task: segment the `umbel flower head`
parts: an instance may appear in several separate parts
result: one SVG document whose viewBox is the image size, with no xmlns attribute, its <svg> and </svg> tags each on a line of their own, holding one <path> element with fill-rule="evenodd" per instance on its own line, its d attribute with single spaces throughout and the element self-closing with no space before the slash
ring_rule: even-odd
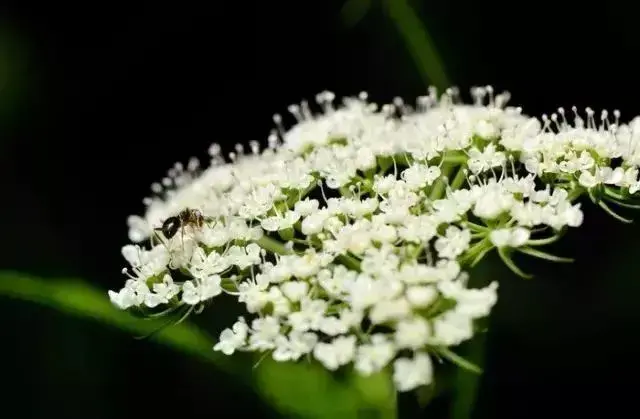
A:
<svg viewBox="0 0 640 419">
<path fill-rule="evenodd" d="M 269 137 L 265 148 L 251 141 L 248 153 L 241 144 L 225 159 L 219 145 L 210 147 L 211 163 L 202 170 L 196 161 L 176 165 L 161 182 L 151 186 L 155 196 L 145 199 L 146 214 L 128 218 L 130 241 L 121 251 L 130 266 L 124 270 L 128 278 L 122 290 L 108 292 L 113 303 L 121 309 L 137 309 L 153 313 L 198 310 L 224 293 L 235 297 L 246 313 L 221 333 L 214 350 L 230 355 L 237 351 L 264 352 L 281 362 L 313 358 L 329 370 L 350 368 L 366 376 L 390 367 L 397 391 L 407 391 L 433 382 L 434 356 L 465 365 L 451 349 L 474 336 L 477 320 L 487 316 L 497 300 L 498 283 L 473 289 L 465 272 L 494 248 L 513 271 L 526 277 L 510 257 L 516 251 L 545 259 L 562 260 L 538 248 L 557 239 L 569 227 L 580 227 L 584 216 L 576 200 L 582 193 L 619 218 L 605 202 L 629 205 L 631 195 L 640 189 L 638 178 L 640 119 L 621 125 L 616 111 L 612 123 L 604 113 L 599 126 L 588 108 L 586 121 L 576 114 L 571 125 L 562 111 L 540 120 L 522 115 L 520 108 L 508 107 L 509 94 L 494 95 L 492 87 L 472 88 L 473 104 L 462 104 L 454 88 L 439 97 L 433 89 L 412 107 L 398 100 L 378 108 L 364 93 L 335 106 L 332 92 L 316 95 L 317 108 L 306 102 L 288 107 L 296 123 L 287 131 L 279 115 L 273 116 L 277 128 Z"/>
</svg>

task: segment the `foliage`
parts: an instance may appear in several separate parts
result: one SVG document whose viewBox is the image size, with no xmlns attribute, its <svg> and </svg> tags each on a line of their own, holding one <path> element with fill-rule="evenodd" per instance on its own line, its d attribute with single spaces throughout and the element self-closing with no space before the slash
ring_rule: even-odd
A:
<svg viewBox="0 0 640 419">
<path fill-rule="evenodd" d="M 77 279 L 39 278 L 16 272 L 0 272 L 0 295 L 45 306 L 74 316 L 93 320 L 109 327 L 113 327 L 137 336 L 147 335 L 161 328 L 157 333 L 150 334 L 149 338 L 182 353 L 205 360 L 215 368 L 248 385 L 254 384 L 255 391 L 275 409 L 283 414 L 303 418 L 357 417 L 361 412 L 375 410 L 381 419 L 395 417 L 395 411 L 387 410 L 395 404 L 389 402 L 389 397 L 393 397 L 390 387 L 390 381 L 382 374 L 365 380 L 346 377 L 342 380 L 336 380 L 327 371 L 305 362 L 282 365 L 269 360 L 258 364 L 253 371 L 255 382 L 250 378 L 249 362 L 230 358 L 213 351 L 214 340 L 196 326 L 187 322 L 163 329 L 164 322 L 160 320 L 141 319 L 115 308 L 104 295 L 104 291 L 95 288 L 87 283 Z"/>
</svg>

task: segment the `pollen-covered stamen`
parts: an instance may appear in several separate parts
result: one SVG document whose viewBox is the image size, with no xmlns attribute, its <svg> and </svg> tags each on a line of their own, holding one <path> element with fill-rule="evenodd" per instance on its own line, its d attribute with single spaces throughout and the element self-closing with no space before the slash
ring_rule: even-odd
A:
<svg viewBox="0 0 640 419">
<path fill-rule="evenodd" d="M 282 138 L 283 138 L 286 132 L 285 128 L 283 124 L 282 117 L 280 114 L 277 113 L 273 115 L 272 119 L 274 123 L 276 126 L 277 133 L 281 139 Z"/>
<path fill-rule="evenodd" d="M 268 142 L 268 149 L 272 150 L 276 150 L 279 146 L 280 140 L 277 133 L 274 131 L 269 135 L 267 140 Z"/>
<path fill-rule="evenodd" d="M 494 106 L 498 108 L 503 108 L 507 105 L 511 98 L 511 96 L 510 92 L 506 91 L 505 91 L 495 96 Z"/>
<path fill-rule="evenodd" d="M 328 91 L 324 91 L 316 95 L 316 101 L 322 108 L 325 113 L 329 113 L 334 111 L 333 102 L 335 99 L 335 93 Z"/>
<path fill-rule="evenodd" d="M 543 132 L 551 132 L 551 122 L 552 122 L 546 114 L 542 114 L 541 118 L 543 122 L 543 126 L 542 128 Z"/>
<path fill-rule="evenodd" d="M 569 125 L 568 121 L 567 121 L 564 108 L 560 107 L 557 110 L 558 114 L 561 116 L 562 120 L 561 130 L 562 130 L 566 129 Z"/>
<path fill-rule="evenodd" d="M 309 103 L 307 100 L 303 100 L 302 102 L 301 100 L 301 108 L 303 117 L 305 120 L 309 120 L 313 119 L 313 115 L 310 108 Z"/>
<path fill-rule="evenodd" d="M 238 157 L 238 158 L 242 158 L 244 155 L 244 145 L 240 143 L 237 143 L 234 148 L 235 148 L 235 151 Z"/>
<path fill-rule="evenodd" d="M 260 153 L 260 144 L 259 142 L 255 140 L 251 140 L 249 143 L 251 151 L 251 152 L 254 156 L 258 156 Z"/>
<path fill-rule="evenodd" d="M 587 115 L 587 129 L 597 130 L 597 124 L 594 117 L 595 112 L 589 107 L 585 107 L 585 111 Z"/>
<path fill-rule="evenodd" d="M 613 113 L 615 120 L 614 122 L 616 126 L 619 126 L 620 122 L 621 111 L 617 110 L 617 109 L 613 111 Z"/>
<path fill-rule="evenodd" d="M 458 105 L 461 101 L 459 89 L 457 87 L 453 86 L 454 87 L 447 88 L 444 95 L 449 102 L 453 105 Z"/>
<path fill-rule="evenodd" d="M 495 107 L 494 96 L 494 91 L 492 86 L 490 85 L 486 85 L 485 88 L 489 98 L 489 104 L 488 102 L 489 107 Z"/>
<path fill-rule="evenodd" d="M 481 106 L 484 104 L 484 100 L 487 94 L 487 92 L 486 88 L 482 87 L 476 87 L 471 89 L 471 94 L 474 100 L 474 105 L 477 106 Z"/>
<path fill-rule="evenodd" d="M 606 110 L 602 110 L 601 113 L 600 117 L 601 123 L 599 127 L 597 128 L 600 130 L 609 130 L 609 129 L 611 125 L 610 121 L 608 119 L 608 111 Z"/>
<path fill-rule="evenodd" d="M 303 122 L 305 119 L 302 114 L 300 110 L 300 106 L 296 104 L 291 104 L 287 109 L 290 114 L 292 114 L 298 123 Z"/>
<path fill-rule="evenodd" d="M 393 103 L 396 109 L 399 114 L 400 118 L 407 116 L 412 112 L 412 110 L 409 106 L 405 104 L 404 100 L 400 97 L 396 97 L 393 99 Z"/>
<path fill-rule="evenodd" d="M 434 100 L 434 98 L 430 96 L 421 96 L 416 99 L 416 103 L 417 111 L 420 112 L 426 112 L 431 109 L 437 105 L 437 100 Z"/>
<path fill-rule="evenodd" d="M 574 126 L 577 128 L 583 128 L 584 126 L 584 120 L 580 116 L 577 109 L 577 105 L 576 107 L 575 105 L 571 107 L 571 109 L 574 115 Z"/>
<path fill-rule="evenodd" d="M 556 113 L 552 113 L 550 118 L 552 122 L 555 126 L 558 131 L 560 131 L 562 130 L 562 126 L 558 123 L 558 116 Z"/>
</svg>

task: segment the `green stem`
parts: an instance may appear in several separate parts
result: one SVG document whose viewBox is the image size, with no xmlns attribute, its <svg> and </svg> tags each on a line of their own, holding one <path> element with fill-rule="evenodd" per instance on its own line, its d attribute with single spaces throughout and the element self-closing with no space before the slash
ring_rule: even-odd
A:
<svg viewBox="0 0 640 419">
<path fill-rule="evenodd" d="M 573 259 L 556 256 L 533 248 L 523 247 L 519 247 L 515 249 L 515 250 L 528 255 L 555 262 L 565 263 L 569 263 L 573 262 Z"/>
<path fill-rule="evenodd" d="M 616 213 L 603 201 L 599 201 L 598 204 L 603 210 L 616 219 L 624 223 L 631 223 L 634 221 L 623 217 Z"/>
<path fill-rule="evenodd" d="M 625 200 L 625 197 L 608 187 L 605 187 L 604 190 L 606 195 L 607 195 L 617 200 Z"/>
<path fill-rule="evenodd" d="M 464 164 L 469 160 L 468 156 L 463 153 L 447 153 L 443 158 L 443 163 L 446 164 L 448 163 L 459 164 L 459 165 Z"/>
<path fill-rule="evenodd" d="M 292 254 L 292 251 L 286 248 L 283 243 L 270 237 L 264 234 L 261 238 L 255 242 L 262 248 L 272 253 L 281 255 L 285 255 Z"/>
<path fill-rule="evenodd" d="M 478 257 L 484 256 L 493 246 L 487 236 L 480 241 L 470 247 L 458 261 L 461 265 L 466 266 L 468 263 L 472 268 L 479 261 Z"/>
<path fill-rule="evenodd" d="M 488 233 L 490 230 L 488 227 L 476 224 L 472 222 L 468 221 L 467 220 L 466 224 L 470 229 L 475 231 Z"/>
<path fill-rule="evenodd" d="M 530 246 L 542 246 L 550 244 L 555 242 L 561 238 L 561 234 L 557 234 L 555 235 L 547 238 L 541 239 L 532 239 L 528 240 L 526 244 Z"/>
<path fill-rule="evenodd" d="M 340 254 L 336 259 L 340 262 L 346 267 L 359 272 L 360 270 L 360 262 L 355 258 L 349 255 L 344 254 Z"/>
<path fill-rule="evenodd" d="M 482 374 L 482 369 L 478 366 L 464 358 L 456 354 L 456 353 L 445 347 L 441 347 L 437 349 L 438 353 L 460 367 L 477 374 Z"/>
<path fill-rule="evenodd" d="M 567 199 L 571 202 L 573 202 L 579 198 L 580 196 L 584 194 L 585 190 L 583 187 L 577 186 L 576 188 L 570 191 Z"/>
<path fill-rule="evenodd" d="M 434 85 L 440 89 L 446 89 L 450 84 L 442 61 L 431 37 L 420 18 L 416 13 L 407 0 L 387 0 L 387 5 L 389 15 L 396 24 L 397 29 L 414 61 L 419 72 L 426 85 Z"/>
<path fill-rule="evenodd" d="M 460 187 L 464 182 L 467 179 L 466 174 L 466 169 L 465 165 L 461 165 L 458 169 L 458 171 L 455 177 L 451 183 L 450 186 L 452 190 L 456 190 L 460 188 Z"/>
<path fill-rule="evenodd" d="M 441 177 L 435 181 L 433 186 L 429 195 L 429 200 L 434 201 L 440 199 L 444 194 L 446 186 L 448 182 L 447 178 L 451 173 L 456 166 L 452 163 L 446 163 L 446 162 L 442 165 L 441 172 Z"/>
<path fill-rule="evenodd" d="M 523 278 L 528 279 L 532 278 L 532 275 L 524 273 L 511 259 L 507 253 L 506 248 L 498 248 L 498 253 L 500 257 L 509 269 L 517 275 Z"/>
</svg>

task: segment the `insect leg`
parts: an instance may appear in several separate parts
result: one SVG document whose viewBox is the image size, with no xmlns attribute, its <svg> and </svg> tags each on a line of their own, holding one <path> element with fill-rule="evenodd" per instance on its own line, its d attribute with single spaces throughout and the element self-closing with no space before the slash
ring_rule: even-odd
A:
<svg viewBox="0 0 640 419">
<path fill-rule="evenodd" d="M 154 244 L 153 238 L 157 239 L 159 243 L 161 243 L 166 248 L 169 253 L 170 251 L 170 249 L 167 244 L 162 238 L 158 232 L 162 230 L 160 228 L 156 228 L 155 230 L 154 228 L 154 233 L 151 237 L 151 243 L 152 247 L 155 247 L 155 242 Z"/>
</svg>

